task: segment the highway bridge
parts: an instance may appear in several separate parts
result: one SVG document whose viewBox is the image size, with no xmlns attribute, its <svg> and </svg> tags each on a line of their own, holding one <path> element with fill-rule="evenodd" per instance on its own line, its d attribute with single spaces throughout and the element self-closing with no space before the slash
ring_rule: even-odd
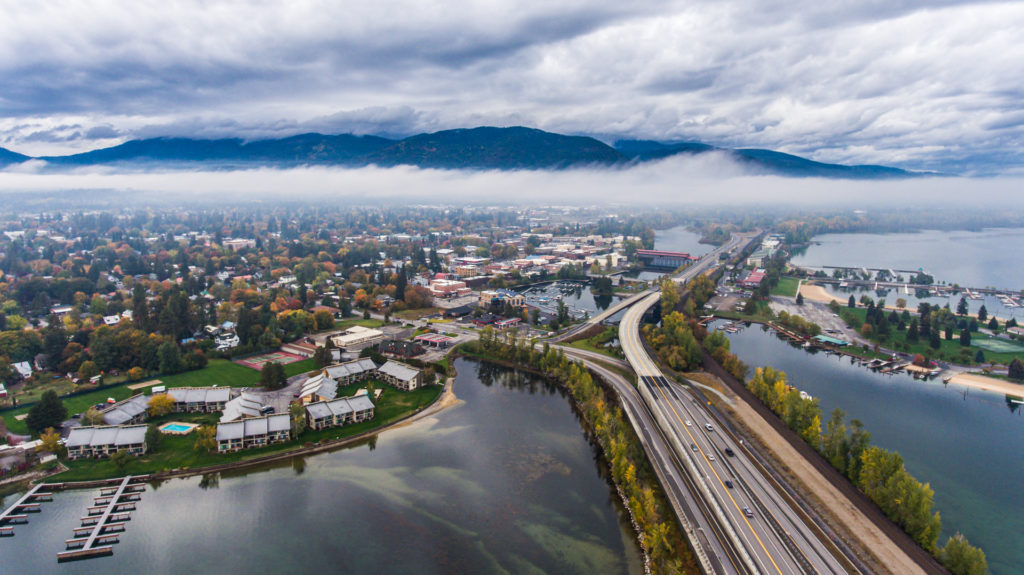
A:
<svg viewBox="0 0 1024 575">
<path fill-rule="evenodd" d="M 698 530 L 695 546 L 705 546 L 697 552 L 706 570 L 717 573 L 847 573 L 849 564 L 838 557 L 836 551 L 815 525 L 804 522 L 799 511 L 791 507 L 787 498 L 773 487 L 747 454 L 746 448 L 724 431 L 707 408 L 680 385 L 667 379 L 645 348 L 639 333 L 642 317 L 661 297 L 653 290 L 630 299 L 629 308 L 620 324 L 619 339 L 628 362 L 639 378 L 636 392 L 619 391 L 624 405 L 634 403 L 637 395 L 643 405 L 631 405 L 627 410 L 641 415 L 631 421 L 654 455 L 652 462 L 660 475 L 670 479 L 665 485 L 673 501 L 688 502 L 698 510 L 679 515 L 689 535 Z M 746 238 L 734 237 L 729 243 L 708 254 L 674 279 L 683 285 L 716 264 L 719 253 L 739 246 Z"/>
</svg>

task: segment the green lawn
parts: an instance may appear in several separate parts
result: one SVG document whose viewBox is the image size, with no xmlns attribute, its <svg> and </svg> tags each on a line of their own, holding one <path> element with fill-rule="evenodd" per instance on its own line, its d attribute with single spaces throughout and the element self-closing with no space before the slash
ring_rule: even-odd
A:
<svg viewBox="0 0 1024 575">
<path fill-rule="evenodd" d="M 782 277 L 776 286 L 772 289 L 771 294 L 773 295 L 789 297 L 796 297 L 798 287 L 800 280 L 796 278 L 788 277 Z"/>
<path fill-rule="evenodd" d="M 603 331 L 589 338 L 574 341 L 567 344 L 569 347 L 598 353 L 613 358 L 620 359 L 623 357 L 621 353 L 617 354 L 615 352 L 604 345 L 616 338 L 618 334 L 617 329 L 613 327 L 608 327 Z"/>
<path fill-rule="evenodd" d="M 915 343 L 907 343 L 906 338 L 906 330 L 899 331 L 893 325 L 888 337 L 883 339 L 873 335 L 871 341 L 891 349 L 898 343 L 906 345 L 901 351 L 936 358 L 944 359 L 967 365 L 974 364 L 974 357 L 979 348 L 983 350 L 987 362 L 1008 364 L 1016 357 L 1024 359 L 1024 350 L 1014 352 L 1009 349 L 1017 346 L 1013 343 L 1001 338 L 995 338 L 979 332 L 972 332 L 971 337 L 972 345 L 968 347 L 970 359 L 960 355 L 965 348 L 959 344 L 959 330 L 951 341 L 942 337 L 940 349 L 936 350 L 930 347 L 927 338 L 921 338 Z M 867 311 L 863 308 L 850 309 L 843 305 L 840 313 L 847 324 L 858 329 L 863 324 Z"/>
<path fill-rule="evenodd" d="M 344 330 L 354 326 L 360 326 L 372 328 L 377 328 L 386 324 L 383 320 L 375 319 L 349 318 L 351 319 L 342 320 L 335 323 L 335 330 Z"/>
<path fill-rule="evenodd" d="M 428 315 L 436 314 L 444 312 L 441 308 L 433 307 L 427 307 L 429 308 L 412 309 L 404 310 L 394 313 L 395 317 L 407 320 L 413 320 L 420 319 Z"/>
<path fill-rule="evenodd" d="M 252 386 L 258 383 L 259 372 L 223 359 L 212 359 L 204 369 L 161 377 L 161 382 L 169 388 L 180 387 L 202 387 L 214 385 L 236 387 Z M 121 384 L 76 396 L 63 398 L 63 403 L 68 409 L 70 415 L 86 411 L 90 406 L 105 402 L 109 396 L 119 401 L 146 390 L 129 390 L 127 381 Z M 11 432 L 19 434 L 29 434 L 28 429 L 24 422 L 16 420 L 14 416 L 29 412 L 31 405 L 14 410 L 5 412 L 2 416 L 7 427 Z M 292 366 L 303 364 L 305 362 L 298 362 Z"/>
<path fill-rule="evenodd" d="M 382 427 L 396 420 L 432 403 L 442 391 L 443 386 L 432 386 L 405 393 L 386 386 L 376 405 L 375 419 L 347 426 L 319 431 L 306 431 L 300 438 L 266 447 L 222 454 L 194 451 L 195 433 L 185 436 L 164 435 L 158 451 L 129 461 L 124 469 L 119 469 L 107 460 L 82 460 L 65 462 L 70 470 L 58 475 L 60 481 L 78 481 L 120 476 L 127 474 L 143 474 L 181 468 L 194 468 L 246 460 L 291 450 L 306 444 L 347 437 Z M 154 420 L 157 424 L 166 421 L 190 421 L 208 423 L 215 423 L 220 414 L 171 414 Z M 344 387 L 341 391 L 361 387 L 356 385 Z"/>
<path fill-rule="evenodd" d="M 291 377 L 299 374 L 308 372 L 316 369 L 316 364 L 312 358 L 308 358 L 291 364 L 284 365 L 284 370 L 287 377 Z"/>
</svg>

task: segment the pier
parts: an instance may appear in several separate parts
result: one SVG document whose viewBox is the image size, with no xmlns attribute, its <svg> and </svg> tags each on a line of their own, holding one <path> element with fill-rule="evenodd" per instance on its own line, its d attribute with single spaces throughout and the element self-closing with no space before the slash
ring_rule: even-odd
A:
<svg viewBox="0 0 1024 575">
<path fill-rule="evenodd" d="M 69 561 L 104 556 L 113 555 L 112 545 L 119 543 L 119 534 L 125 531 L 126 522 L 130 520 L 130 511 L 135 510 L 137 501 L 141 499 L 140 493 L 145 489 L 144 485 L 132 482 L 144 481 L 139 477 L 127 476 L 115 487 L 102 488 L 100 496 L 94 499 L 95 505 L 87 508 L 87 515 L 81 518 L 81 527 L 74 528 L 74 537 L 65 541 L 67 550 L 57 554 L 58 562 Z"/>
<path fill-rule="evenodd" d="M 28 523 L 28 513 L 37 513 L 41 511 L 41 502 L 45 502 L 52 501 L 53 496 L 52 492 L 43 491 L 45 484 L 38 484 L 32 488 L 14 504 L 0 514 L 0 536 L 14 536 L 14 531 L 12 525 Z"/>
</svg>

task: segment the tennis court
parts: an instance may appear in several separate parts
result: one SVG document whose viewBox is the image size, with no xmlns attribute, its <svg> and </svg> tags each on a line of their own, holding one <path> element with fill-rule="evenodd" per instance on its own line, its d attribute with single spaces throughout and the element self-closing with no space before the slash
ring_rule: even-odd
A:
<svg viewBox="0 0 1024 575">
<path fill-rule="evenodd" d="M 988 351 L 999 353 L 1015 353 L 1024 351 L 1024 347 L 1005 340 L 992 338 L 993 339 L 976 339 L 972 341 L 974 345 Z"/>
<path fill-rule="evenodd" d="M 241 359 L 235 360 L 236 363 L 257 370 L 261 370 L 266 363 L 272 362 L 276 362 L 283 365 L 294 363 L 306 359 L 297 355 L 281 351 L 277 351 L 264 354 L 248 357 Z"/>
</svg>

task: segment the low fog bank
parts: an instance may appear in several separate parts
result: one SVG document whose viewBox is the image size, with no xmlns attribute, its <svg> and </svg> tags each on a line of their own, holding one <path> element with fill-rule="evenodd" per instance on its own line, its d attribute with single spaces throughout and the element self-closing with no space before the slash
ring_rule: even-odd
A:
<svg viewBox="0 0 1024 575">
<path fill-rule="evenodd" d="M 91 192 L 108 197 L 111 191 L 124 194 L 124 199 L 193 202 L 332 200 L 357 203 L 412 201 L 419 203 L 548 203 L 670 206 L 744 204 L 784 206 L 934 206 L 961 205 L 971 207 L 1018 208 L 1024 205 L 1024 177 L 982 178 L 934 177 L 867 181 L 777 177 L 751 173 L 722 153 L 676 158 L 619 169 L 601 168 L 554 171 L 488 171 L 426 170 L 413 167 L 348 169 L 327 167 L 263 168 L 236 170 L 190 170 L 160 169 L 132 172 L 102 166 L 58 173 L 43 171 L 37 161 L 14 166 L 0 172 L 0 194 L 11 196 L 55 193 L 80 195 L 85 200 Z"/>
</svg>

